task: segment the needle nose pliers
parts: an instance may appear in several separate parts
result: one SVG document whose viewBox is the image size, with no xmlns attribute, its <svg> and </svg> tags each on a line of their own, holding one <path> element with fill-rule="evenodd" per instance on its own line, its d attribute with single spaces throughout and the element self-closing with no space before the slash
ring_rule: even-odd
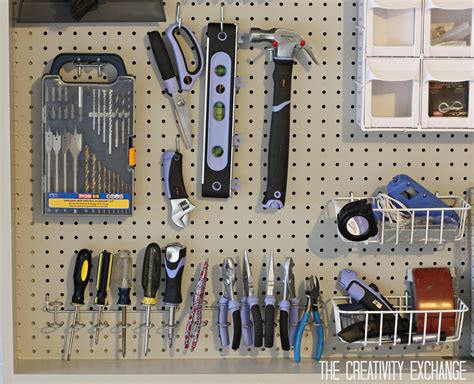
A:
<svg viewBox="0 0 474 384">
<path fill-rule="evenodd" d="M 322 355 L 324 344 L 324 330 L 318 308 L 320 295 L 320 291 L 319 280 L 314 276 L 310 276 L 306 281 L 307 290 L 306 293 L 307 299 L 306 308 L 298 325 L 294 353 L 294 361 L 298 363 L 301 361 L 301 356 L 300 352 L 302 340 L 305 328 L 310 318 L 310 313 L 312 313 L 314 324 L 317 329 L 317 342 L 315 351 L 313 357 L 314 359 L 319 361 Z"/>
</svg>

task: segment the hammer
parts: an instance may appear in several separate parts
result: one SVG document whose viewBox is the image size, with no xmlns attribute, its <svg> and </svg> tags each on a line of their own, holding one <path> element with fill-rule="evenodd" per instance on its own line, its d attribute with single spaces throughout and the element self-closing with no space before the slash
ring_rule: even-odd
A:
<svg viewBox="0 0 474 384">
<path fill-rule="evenodd" d="M 268 175 L 266 192 L 262 204 L 264 208 L 273 208 L 280 209 L 284 207 L 287 184 L 289 150 L 291 93 L 291 86 L 293 62 L 296 51 L 303 49 L 315 64 L 319 64 L 317 59 L 300 34 L 294 31 L 278 28 L 267 30 L 251 28 L 249 38 L 250 42 L 266 42 L 271 43 L 271 47 L 265 48 L 271 52 L 274 63 L 274 70 L 273 74 L 274 88 L 272 113 L 268 157 Z"/>
</svg>

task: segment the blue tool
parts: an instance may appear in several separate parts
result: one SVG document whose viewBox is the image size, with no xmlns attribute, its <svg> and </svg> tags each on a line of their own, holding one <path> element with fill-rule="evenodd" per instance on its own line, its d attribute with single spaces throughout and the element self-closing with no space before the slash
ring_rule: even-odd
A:
<svg viewBox="0 0 474 384">
<path fill-rule="evenodd" d="M 406 174 L 401 174 L 394 177 L 391 182 L 387 185 L 387 193 L 393 198 L 405 205 L 408 209 L 425 208 L 429 209 L 436 208 L 443 208 L 442 210 L 436 211 L 429 211 L 429 217 L 440 220 L 441 218 L 442 212 L 444 212 L 444 222 L 447 224 L 451 224 L 456 225 L 459 221 L 459 217 L 455 211 L 446 211 L 445 208 L 452 208 Z M 428 211 L 415 211 L 415 217 L 426 217 Z"/>
<path fill-rule="evenodd" d="M 313 357 L 318 362 L 321 358 L 324 346 L 324 330 L 318 308 L 320 293 L 319 281 L 315 276 L 311 276 L 306 280 L 307 288 L 306 294 L 307 300 L 306 308 L 298 325 L 294 350 L 294 361 L 298 364 L 301 360 L 301 355 L 300 353 L 302 340 L 305 328 L 310 319 L 310 313 L 312 313 L 314 324 L 317 328 L 317 342 L 315 351 Z"/>
</svg>

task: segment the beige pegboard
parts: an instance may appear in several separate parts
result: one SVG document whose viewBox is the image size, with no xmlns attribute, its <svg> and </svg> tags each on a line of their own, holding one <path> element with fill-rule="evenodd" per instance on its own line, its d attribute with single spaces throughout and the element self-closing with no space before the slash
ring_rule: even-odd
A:
<svg viewBox="0 0 474 384">
<path fill-rule="evenodd" d="M 234 174 L 241 179 L 242 189 L 227 201 L 204 200 L 198 197 L 202 138 L 203 78 L 191 96 L 193 129 L 199 141 L 196 151 L 184 151 L 184 178 L 191 200 L 197 205 L 188 228 L 178 231 L 169 224 L 169 205 L 164 197 L 161 181 L 161 154 L 175 147 L 176 128 L 169 98 L 163 93 L 146 35 L 152 29 L 163 31 L 174 18 L 174 2 L 167 2 L 166 7 L 169 22 L 158 25 L 87 25 L 15 26 L 14 31 L 14 173 L 16 243 L 15 256 L 15 300 L 16 353 L 19 359 L 62 359 L 68 335 L 65 326 L 51 333 L 44 325 L 53 318 L 42 310 L 45 294 L 64 302 L 68 310 L 72 287 L 71 277 L 74 252 L 82 248 L 93 249 L 95 257 L 102 250 L 131 249 L 135 264 L 134 273 L 133 306 L 142 310 L 140 278 L 144 249 L 153 240 L 163 247 L 175 240 L 186 244 L 189 254 L 184 276 L 183 293 L 186 300 L 179 314 L 178 338 L 173 351 L 165 349 L 161 313 L 153 315 L 154 328 L 148 358 L 281 357 L 289 355 L 279 349 L 279 338 L 273 350 L 240 349 L 236 352 L 219 347 L 216 311 L 204 311 L 204 317 L 210 324 L 203 328 L 198 348 L 194 353 L 183 353 L 184 325 L 202 261 L 207 257 L 211 264 L 206 296 L 209 305 L 214 305 L 222 291 L 219 263 L 228 255 L 240 262 L 244 249 L 248 249 L 263 303 L 265 255 L 272 249 L 276 252 L 276 296 L 281 300 L 284 257 L 293 256 L 300 299 L 304 302 L 302 280 L 311 272 L 319 276 L 324 300 L 340 293 L 335 290 L 335 280 L 340 269 L 349 266 L 377 285 L 386 294 L 403 293 L 406 267 L 448 265 L 457 267 L 459 292 L 469 303 L 469 248 L 466 240 L 456 244 L 399 246 L 351 245 L 338 240 L 333 214 L 327 202 L 334 196 L 371 194 L 397 173 L 408 173 L 434 191 L 464 195 L 473 183 L 471 134 L 362 133 L 355 124 L 356 1 L 265 1 L 227 2 L 225 10 L 227 22 L 237 21 L 242 33 L 254 26 L 263 28 L 282 27 L 296 30 L 303 34 L 321 60 L 321 66 L 308 65 L 307 59 L 294 66 L 292 128 L 287 206 L 279 212 L 263 212 L 259 207 L 263 193 L 272 95 L 272 66 L 261 45 L 247 46 L 239 50 L 238 74 L 246 79 L 246 85 L 237 95 L 236 130 L 244 140 L 234 157 Z M 133 218 L 44 218 L 41 213 L 40 182 L 41 167 L 40 80 L 57 54 L 66 52 L 115 52 L 122 55 L 129 73 L 136 76 L 136 139 L 137 155 L 135 212 Z M 464 336 L 459 344 L 436 347 L 399 347 L 361 348 L 340 343 L 334 336 L 333 317 L 329 309 L 323 309 L 327 338 L 325 356 L 437 356 L 469 353 L 469 338 Z M 117 329 L 111 326 L 103 332 L 98 346 L 93 345 L 92 328 L 95 317 L 85 313 L 80 319 L 88 325 L 77 333 L 72 359 L 118 359 L 120 345 Z M 182 17 L 203 42 L 206 23 L 219 20 L 219 2 L 183 1 Z M 127 359 L 142 359 L 143 315 L 130 313 Z M 304 341 L 304 355 L 310 357 L 314 336 L 308 333 Z M 104 318 L 114 326 L 119 320 L 118 315 L 105 313 Z M 93 308 L 94 289 L 90 285 L 87 309 Z M 71 316 L 61 314 L 60 319 L 70 324 Z M 112 303 L 117 300 L 116 290 L 112 288 Z M 159 291 L 160 305 L 164 286 L 163 280 Z"/>
</svg>

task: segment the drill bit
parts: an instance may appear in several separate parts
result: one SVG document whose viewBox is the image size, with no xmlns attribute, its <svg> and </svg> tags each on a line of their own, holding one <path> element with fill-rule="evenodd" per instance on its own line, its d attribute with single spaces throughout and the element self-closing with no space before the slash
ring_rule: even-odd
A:
<svg viewBox="0 0 474 384">
<path fill-rule="evenodd" d="M 84 192 L 89 194 L 90 190 L 90 186 L 89 182 L 90 174 L 90 156 L 89 145 L 85 145 L 85 154 L 84 158 L 85 162 L 84 169 Z"/>
<path fill-rule="evenodd" d="M 83 92 L 84 88 L 81 86 L 79 86 L 78 89 L 78 105 L 79 117 L 79 121 L 82 121 L 83 119 Z"/>
<path fill-rule="evenodd" d="M 96 128 L 96 90 L 96 89 L 93 89 L 92 92 L 92 128 L 94 132 Z"/>
<path fill-rule="evenodd" d="M 97 187 L 97 158 L 95 152 L 92 156 L 92 191 L 90 192 L 96 193 L 98 192 Z M 99 169 L 100 172 L 100 167 Z M 99 165 L 100 166 L 100 162 Z"/>
<path fill-rule="evenodd" d="M 101 115 L 101 92 L 99 88 L 97 91 L 97 133 L 100 137 L 101 133 L 101 123 L 100 125 L 101 119 L 100 120 Z"/>
<path fill-rule="evenodd" d="M 61 136 L 58 132 L 53 135 L 53 149 L 55 156 L 55 192 L 59 192 L 59 155 L 61 148 Z"/>
<path fill-rule="evenodd" d="M 102 90 L 102 103 L 103 109 L 102 107 L 103 115 L 103 122 L 102 126 L 103 140 L 104 145 L 106 142 L 106 128 L 107 124 L 106 120 L 107 116 L 106 110 L 107 96 L 107 92 L 104 88 L 104 90 Z"/>
<path fill-rule="evenodd" d="M 69 150 L 70 151 L 73 158 L 73 182 L 74 192 L 77 193 L 78 191 L 77 187 L 78 165 L 78 157 L 82 150 L 82 134 L 77 133 L 77 128 L 75 128 L 75 130 L 71 137 L 70 143 L 71 143 Z"/>
<path fill-rule="evenodd" d="M 97 179 L 97 185 L 98 187 L 97 192 L 100 194 L 102 191 L 102 163 L 99 161 L 97 165 L 98 166 Z M 95 154 L 94 155 L 95 157 Z"/>
<path fill-rule="evenodd" d="M 46 179 L 47 177 L 47 191 L 50 192 L 51 190 L 51 153 L 53 149 L 53 136 L 52 132 L 49 130 L 45 132 L 45 148 L 47 156 L 46 172 L 47 174 Z"/>
<path fill-rule="evenodd" d="M 63 154 L 63 192 L 67 192 L 67 156 L 71 142 L 71 134 L 67 132 L 65 132 L 61 137 L 61 146 Z"/>
<path fill-rule="evenodd" d="M 112 90 L 108 90 L 108 123 L 109 121 L 108 130 L 108 152 L 110 156 L 112 153 L 112 149 L 113 143 L 112 138 L 113 134 L 112 119 Z"/>
</svg>

